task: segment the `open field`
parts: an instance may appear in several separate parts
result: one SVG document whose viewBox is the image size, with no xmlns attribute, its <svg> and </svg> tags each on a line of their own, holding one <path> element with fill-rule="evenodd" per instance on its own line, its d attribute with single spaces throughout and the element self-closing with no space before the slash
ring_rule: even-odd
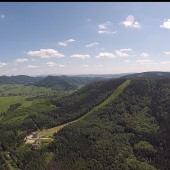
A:
<svg viewBox="0 0 170 170">
<path fill-rule="evenodd" d="M 20 103 L 23 105 L 20 107 L 26 107 L 24 108 L 31 106 L 32 102 L 33 101 L 26 101 L 24 97 L 18 96 L 11 96 L 9 97 L 0 97 L 0 112 L 6 112 L 12 103 L 13 104 Z"/>
<path fill-rule="evenodd" d="M 42 87 L 38 87 L 30 85 L 10 85 L 6 84 L 4 85 L 0 85 L 0 96 L 22 96 L 33 97 L 46 95 L 44 96 L 50 96 L 56 94 L 56 91 L 49 88 Z"/>
</svg>

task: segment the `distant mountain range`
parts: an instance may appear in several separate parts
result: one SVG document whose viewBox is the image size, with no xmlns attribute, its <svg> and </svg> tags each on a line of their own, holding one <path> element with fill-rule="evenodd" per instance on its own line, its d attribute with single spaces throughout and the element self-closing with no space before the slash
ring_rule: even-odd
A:
<svg viewBox="0 0 170 170">
<path fill-rule="evenodd" d="M 136 73 L 123 76 L 121 77 L 124 78 L 144 78 L 155 79 L 159 79 L 170 78 L 170 72 L 164 72 L 155 71 L 151 72 L 148 72 Z"/>
<path fill-rule="evenodd" d="M 7 76 L 0 76 L 0 84 L 28 84 L 33 83 L 33 84 L 38 82 L 42 80 L 44 77 L 32 77 L 24 75 L 20 75 L 16 76 L 9 76 L 11 77 Z"/>
<path fill-rule="evenodd" d="M 47 87 L 57 90 L 61 91 L 66 90 L 71 90 L 78 89 L 80 86 L 88 84 L 96 81 L 114 78 L 125 78 L 129 79 L 134 78 L 142 78 L 157 79 L 170 78 L 170 72 L 160 72 L 156 71 L 154 72 L 149 72 L 135 73 L 131 73 L 111 74 L 90 74 L 69 76 L 64 75 L 56 76 L 41 76 L 33 77 L 24 75 L 12 76 L 0 76 L 0 84 L 22 84 L 27 85 L 31 84 L 36 86 Z"/>
<path fill-rule="evenodd" d="M 47 87 L 57 90 L 63 91 L 64 90 L 73 90 L 79 88 L 80 86 L 88 84 L 96 81 L 103 80 L 106 78 L 98 77 L 93 77 L 95 78 L 89 77 L 77 77 L 61 76 L 48 76 L 46 77 L 34 85 L 37 85 L 35 86 Z"/>
</svg>

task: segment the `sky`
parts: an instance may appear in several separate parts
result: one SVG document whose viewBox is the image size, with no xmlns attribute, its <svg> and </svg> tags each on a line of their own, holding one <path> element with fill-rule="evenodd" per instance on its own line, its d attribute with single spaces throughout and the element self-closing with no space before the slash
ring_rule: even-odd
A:
<svg viewBox="0 0 170 170">
<path fill-rule="evenodd" d="M 28 75 L 32 76 L 43 75 L 69 75 L 92 74 L 108 74 L 129 73 L 149 71 L 170 71 L 170 2 L 0 2 L 0 75 Z"/>
</svg>

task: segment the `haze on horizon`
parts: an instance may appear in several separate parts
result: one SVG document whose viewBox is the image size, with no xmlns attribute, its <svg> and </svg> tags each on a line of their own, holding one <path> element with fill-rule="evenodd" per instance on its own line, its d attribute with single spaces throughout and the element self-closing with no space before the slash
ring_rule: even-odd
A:
<svg viewBox="0 0 170 170">
<path fill-rule="evenodd" d="M 4 2 L 0 2 L 0 44 L 0 75 L 28 75 L 33 76 L 37 75 L 60 74 L 70 75 L 83 74 L 113 74 L 152 71 L 170 71 L 170 46 L 169 48 L 170 41 L 169 37 L 170 31 L 170 2 L 91 2 Z"/>
</svg>

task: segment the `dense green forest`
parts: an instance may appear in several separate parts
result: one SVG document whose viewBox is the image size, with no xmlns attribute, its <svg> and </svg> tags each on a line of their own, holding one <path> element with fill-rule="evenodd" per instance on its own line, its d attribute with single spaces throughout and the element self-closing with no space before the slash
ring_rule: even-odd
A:
<svg viewBox="0 0 170 170">
<path fill-rule="evenodd" d="M 60 95 L 60 97 L 50 96 L 41 100 L 37 99 L 30 105 L 23 107 L 20 103 L 11 104 L 7 111 L 1 114 L 0 125 L 0 170 L 9 170 L 13 169 L 20 170 L 75 170 L 102 169 L 110 170 L 114 169 L 119 170 L 125 169 L 126 170 L 169 170 L 170 168 L 170 112 L 170 79 L 161 79 L 137 78 L 133 77 L 130 82 L 120 94 L 115 98 L 109 98 L 127 79 L 123 78 L 99 81 L 85 86 L 67 95 Z M 57 133 L 54 134 L 53 141 L 45 145 L 38 149 L 34 149 L 23 142 L 26 135 L 39 129 L 49 128 L 73 121 L 78 119 L 80 120 L 66 126 Z M 104 102 L 109 100 L 106 105 L 100 105 Z M 99 109 L 94 109 L 96 107 Z"/>
</svg>

